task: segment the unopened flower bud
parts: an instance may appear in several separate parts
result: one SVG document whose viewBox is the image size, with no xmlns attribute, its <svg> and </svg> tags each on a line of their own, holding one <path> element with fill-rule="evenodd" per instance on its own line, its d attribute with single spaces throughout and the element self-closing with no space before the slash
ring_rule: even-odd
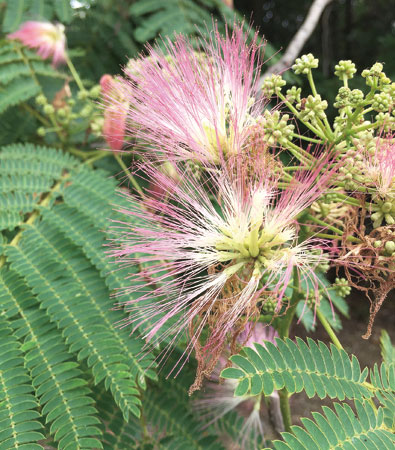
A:
<svg viewBox="0 0 395 450">
<path fill-rule="evenodd" d="M 46 131 L 44 127 L 39 127 L 37 130 L 37 134 L 42 137 L 44 137 L 46 135 Z"/>
<path fill-rule="evenodd" d="M 55 110 L 53 106 L 49 104 L 45 104 L 43 108 L 43 112 L 47 115 L 49 115 L 53 114 Z"/>
<path fill-rule="evenodd" d="M 101 87 L 100 85 L 96 85 L 90 89 L 89 94 L 90 97 L 95 99 L 99 97 L 101 91 Z"/>
<path fill-rule="evenodd" d="M 77 97 L 80 100 L 84 100 L 88 98 L 89 93 L 87 91 L 83 90 L 78 92 Z"/>
<path fill-rule="evenodd" d="M 318 67 L 319 61 L 317 58 L 314 58 L 313 54 L 309 53 L 310 54 L 303 55 L 295 60 L 295 64 L 292 67 L 292 68 L 296 74 L 308 74 L 311 69 L 316 68 Z"/>
<path fill-rule="evenodd" d="M 286 92 L 286 96 L 287 100 L 291 103 L 300 102 L 301 98 L 301 88 L 297 88 L 296 86 L 292 86 L 290 90 L 289 88 Z"/>
<path fill-rule="evenodd" d="M 314 122 L 317 117 L 322 120 L 326 118 L 325 110 L 328 106 L 327 100 L 322 100 L 320 95 L 313 96 L 309 95 L 306 99 L 302 99 L 296 106 L 300 111 L 300 120 L 306 120 Z"/>
<path fill-rule="evenodd" d="M 334 285 L 334 289 L 338 296 L 343 297 L 343 298 L 347 296 L 351 293 L 351 288 L 348 284 L 348 282 L 346 278 L 336 278 L 335 281 Z"/>
<path fill-rule="evenodd" d="M 334 74 L 341 80 L 343 80 L 343 78 L 349 79 L 353 78 L 353 77 L 357 70 L 356 71 L 355 64 L 350 60 L 342 60 L 335 66 L 335 70 Z"/>
<path fill-rule="evenodd" d="M 268 97 L 272 97 L 274 94 L 278 94 L 281 90 L 282 87 L 286 85 L 286 81 L 281 77 L 281 75 L 272 74 L 272 75 L 264 80 L 262 86 L 262 91 L 264 95 Z"/>
<path fill-rule="evenodd" d="M 43 105 L 47 104 L 47 98 L 43 95 L 42 94 L 38 95 L 35 99 L 35 100 L 38 106 L 39 105 Z"/>
<path fill-rule="evenodd" d="M 382 93 L 375 94 L 373 98 L 372 104 L 372 108 L 378 112 L 384 112 L 389 110 L 392 105 L 392 100 L 391 96 L 387 93 L 385 92 L 380 92 Z"/>
</svg>

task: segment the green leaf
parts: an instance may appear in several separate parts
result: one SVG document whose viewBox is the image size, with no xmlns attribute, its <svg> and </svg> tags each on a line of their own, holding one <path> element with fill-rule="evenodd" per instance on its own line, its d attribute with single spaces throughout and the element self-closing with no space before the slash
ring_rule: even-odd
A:
<svg viewBox="0 0 395 450">
<path fill-rule="evenodd" d="M 3 21 L 2 28 L 3 32 L 8 33 L 16 30 L 23 20 L 23 15 L 27 5 L 27 0 L 6 0 L 6 9 Z"/>
<path fill-rule="evenodd" d="M 383 329 L 381 332 L 380 342 L 383 361 L 387 364 L 395 363 L 395 346 L 393 346 L 390 338 L 388 332 Z"/>
<path fill-rule="evenodd" d="M 259 344 L 254 344 L 256 350 L 243 348 L 245 356 L 235 355 L 230 358 L 236 367 L 224 370 L 222 375 L 237 381 L 235 395 L 260 394 L 270 395 L 274 388 L 279 389 L 284 387 L 291 393 L 297 392 L 304 389 L 310 398 L 317 394 L 321 398 L 327 396 L 332 397 L 355 399 L 371 398 L 373 394 L 365 385 L 361 372 L 357 373 L 358 368 L 354 363 L 353 368 L 348 355 L 331 345 L 331 351 L 320 341 L 318 347 L 312 340 L 308 340 L 308 345 L 299 338 L 295 343 L 289 339 L 284 340 L 276 339 L 277 349 L 272 345 L 266 349 Z M 275 356 L 278 351 L 282 357 Z M 283 365 L 285 361 L 289 362 L 287 366 Z"/>
<path fill-rule="evenodd" d="M 293 450 L 297 448 L 326 450 L 338 448 L 350 449 L 369 448 L 393 448 L 395 441 L 395 435 L 388 432 L 383 421 L 383 412 L 381 407 L 375 412 L 368 402 L 362 403 L 356 399 L 355 404 L 357 415 L 356 417 L 349 405 L 334 404 L 336 413 L 328 407 L 323 407 L 326 417 L 314 412 L 312 414 L 315 422 L 308 419 L 301 419 L 305 429 L 293 426 L 292 431 L 296 434 L 282 433 L 282 437 L 285 441 L 274 441 L 274 448 L 279 449 L 288 448 Z M 377 442 L 381 442 L 381 446 L 377 447 Z"/>
<path fill-rule="evenodd" d="M 71 6 L 71 4 L 69 0 L 57 0 L 54 4 L 54 8 L 57 16 L 60 21 L 61 22 L 67 24 L 71 22 L 73 14 L 73 10 Z"/>
</svg>

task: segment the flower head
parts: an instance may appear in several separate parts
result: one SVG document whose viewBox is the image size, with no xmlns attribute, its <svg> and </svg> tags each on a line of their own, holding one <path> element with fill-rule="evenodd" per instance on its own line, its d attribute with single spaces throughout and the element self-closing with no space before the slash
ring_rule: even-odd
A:
<svg viewBox="0 0 395 450">
<path fill-rule="evenodd" d="M 381 197 L 391 196 L 389 195 L 395 196 L 395 136 L 392 135 L 377 139 L 377 144 L 373 151 L 365 152 L 365 169 L 368 182 L 374 185 L 378 193 Z"/>
<path fill-rule="evenodd" d="M 154 344 L 165 340 L 170 347 L 186 331 L 190 338 L 184 357 L 195 350 L 199 365 L 196 383 L 192 390 L 200 386 L 203 375 L 212 371 L 226 343 L 244 328 L 249 319 L 259 316 L 261 304 L 267 295 L 276 298 L 279 312 L 286 288 L 293 275 L 294 269 L 298 270 L 300 278 L 312 280 L 318 295 L 318 281 L 313 269 L 322 259 L 317 249 L 322 249 L 323 241 L 311 238 L 298 244 L 296 217 L 321 194 L 329 175 L 318 176 L 323 166 L 319 164 L 315 170 L 298 175 L 287 189 L 279 194 L 276 179 L 256 161 L 256 174 L 247 173 L 243 164 L 213 173 L 204 180 L 196 178 L 191 171 L 179 169 L 178 177 L 171 177 L 149 165 L 143 167 L 153 182 L 165 189 L 168 195 L 151 198 L 146 209 L 142 208 L 130 197 L 130 207 L 121 210 L 125 215 L 125 221 L 119 224 L 119 236 L 113 243 L 113 253 L 122 265 L 143 265 L 145 269 L 134 277 L 133 287 L 123 293 L 134 295 L 125 302 L 131 313 L 127 321 L 144 330 L 144 337 Z M 205 339 L 201 338 L 203 327 L 208 329 Z"/>
<path fill-rule="evenodd" d="M 255 38 L 251 44 L 246 43 L 246 36 L 240 28 L 235 27 L 234 31 L 224 37 L 215 29 L 211 40 L 202 42 L 203 53 L 196 52 L 191 44 L 182 36 L 178 37 L 174 43 L 166 42 L 166 55 L 160 48 L 147 47 L 149 56 L 138 60 L 133 64 L 129 64 L 125 71 L 127 77 L 120 85 L 123 95 L 128 99 L 130 107 L 127 111 L 130 124 L 129 133 L 150 146 L 158 154 L 162 152 L 177 159 L 199 159 L 216 163 L 223 157 L 237 154 L 245 148 L 251 128 L 254 124 L 259 111 L 259 106 L 255 99 L 257 81 L 253 64 L 259 64 L 258 49 Z"/>
<path fill-rule="evenodd" d="M 100 83 L 101 89 L 101 94 L 105 104 L 104 107 L 104 112 L 103 135 L 111 150 L 116 151 L 121 150 L 124 142 L 126 125 L 126 110 L 128 103 L 120 90 L 117 89 L 118 81 L 110 75 L 106 74 L 101 77 Z M 120 103 L 125 107 L 119 108 L 116 104 Z"/>
<path fill-rule="evenodd" d="M 66 41 L 64 31 L 64 27 L 61 23 L 55 25 L 48 22 L 27 21 L 15 32 L 7 35 L 7 39 L 15 39 L 21 41 L 24 45 L 37 50 L 38 55 L 45 59 L 52 58 L 53 64 L 55 66 L 66 61 L 65 60 L 66 50 L 65 51 Z"/>
</svg>

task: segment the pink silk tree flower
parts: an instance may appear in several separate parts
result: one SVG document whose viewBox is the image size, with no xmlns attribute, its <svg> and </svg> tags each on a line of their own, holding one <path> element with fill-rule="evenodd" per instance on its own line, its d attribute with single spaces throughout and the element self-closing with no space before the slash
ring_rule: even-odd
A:
<svg viewBox="0 0 395 450">
<path fill-rule="evenodd" d="M 390 195 L 395 196 L 395 135 L 387 135 L 377 139 L 377 144 L 374 150 L 370 152 L 366 150 L 365 155 L 366 175 L 368 178 L 368 182 L 371 182 L 376 187 L 378 195 L 384 198 L 390 196 Z"/>
<path fill-rule="evenodd" d="M 390 226 L 395 224 L 395 134 L 384 134 L 376 139 L 376 145 L 358 149 L 357 156 L 359 160 L 358 171 L 355 175 L 357 180 L 361 186 L 367 188 L 372 195 L 371 210 L 372 214 L 371 216 L 374 228 L 379 227 L 383 222 Z"/>
<path fill-rule="evenodd" d="M 45 59 L 52 58 L 52 62 L 54 66 L 64 63 L 66 59 L 66 38 L 64 32 L 64 26 L 60 24 L 55 25 L 48 22 L 27 21 L 15 32 L 7 35 L 7 39 L 12 39 L 19 40 L 23 44 L 33 49 L 37 49 L 38 55 Z"/>
<path fill-rule="evenodd" d="M 126 121 L 126 114 L 128 106 L 128 103 L 122 93 L 116 86 L 120 83 L 110 75 L 106 74 L 101 77 L 100 83 L 101 87 L 101 93 L 104 103 L 104 120 L 102 133 L 111 150 L 118 151 L 122 149 L 125 137 Z M 118 108 L 118 104 L 122 104 L 122 108 Z"/>
<path fill-rule="evenodd" d="M 130 276 L 131 288 L 118 292 L 129 297 L 118 305 L 131 313 L 124 322 L 140 330 L 148 345 L 156 346 L 164 341 L 167 345 L 161 357 L 166 358 L 167 353 L 183 334 L 189 335 L 188 345 L 179 363 L 180 369 L 194 349 L 198 362 L 197 380 L 190 390 L 199 389 L 204 376 L 213 370 L 226 344 L 244 329 L 246 323 L 260 315 L 260 307 L 268 297 L 277 301 L 276 313 L 280 310 L 286 289 L 296 268 L 301 281 L 307 280 L 319 299 L 319 281 L 313 270 L 322 260 L 325 241 L 311 237 L 298 244 L 297 216 L 317 199 L 325 189 L 331 174 L 322 173 L 323 164 L 319 163 L 314 170 L 296 175 L 286 190 L 279 192 L 276 181 L 271 174 L 260 167 L 257 160 L 255 175 L 247 172 L 243 163 L 221 171 L 212 171 L 206 180 L 199 178 L 190 170 L 174 166 L 179 172 L 177 177 L 170 177 L 148 163 L 143 168 L 151 183 L 166 189 L 167 197 L 152 195 L 146 208 L 142 207 L 132 195 L 124 193 L 129 202 L 129 207 L 119 210 L 126 218 L 113 228 L 117 235 L 112 242 L 112 252 L 121 267 L 141 265 L 145 270 Z"/>
<path fill-rule="evenodd" d="M 237 154 L 247 148 L 249 137 L 262 107 L 261 102 L 255 100 L 257 89 L 257 79 L 254 67 L 260 65 L 260 48 L 256 42 L 256 37 L 247 45 L 247 37 L 239 27 L 235 27 L 233 32 L 228 31 L 226 37 L 221 36 L 217 29 L 213 31 L 210 40 L 202 40 L 202 53 L 196 52 L 192 45 L 185 37 L 179 36 L 174 43 L 167 41 L 164 52 L 159 48 L 147 47 L 148 56 L 130 62 L 125 70 L 126 77 L 120 85 L 123 94 L 128 100 L 131 107 L 127 109 L 129 124 L 128 133 L 150 148 L 159 157 L 185 160 L 196 159 L 208 162 L 218 163 L 222 158 Z"/>
</svg>

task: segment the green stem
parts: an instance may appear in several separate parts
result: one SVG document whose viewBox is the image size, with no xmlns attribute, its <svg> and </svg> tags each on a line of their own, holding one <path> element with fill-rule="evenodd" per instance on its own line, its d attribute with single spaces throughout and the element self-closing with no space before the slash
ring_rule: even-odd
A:
<svg viewBox="0 0 395 450">
<path fill-rule="evenodd" d="M 292 136 L 293 138 L 297 138 L 314 143 L 318 144 L 322 144 L 325 142 L 321 139 L 322 140 L 307 137 L 296 133 L 293 133 Z"/>
<path fill-rule="evenodd" d="M 28 68 L 30 72 L 32 78 L 34 82 L 38 87 L 40 91 L 40 94 L 46 97 L 42 88 L 42 87 L 37 78 L 34 70 L 28 59 L 25 55 L 21 48 L 18 47 L 17 50 L 18 53 L 24 62 L 24 63 Z M 56 120 L 54 112 L 53 114 L 49 114 L 49 117 L 52 124 L 58 136 L 62 143 L 66 142 L 65 141 L 65 138 L 63 134 L 58 129 L 59 125 Z"/>
<path fill-rule="evenodd" d="M 364 131 L 371 128 L 375 128 L 379 126 L 379 122 L 376 122 L 372 124 L 368 124 L 355 128 L 354 128 L 350 130 L 350 134 L 354 134 L 359 132 Z"/>
<path fill-rule="evenodd" d="M 106 154 L 108 154 L 108 152 L 106 151 L 96 151 L 98 150 L 90 151 L 85 151 L 79 150 L 75 148 L 69 148 L 68 151 L 72 154 L 79 157 L 83 158 L 85 161 L 88 157 L 97 155 L 103 152 Z"/>
<path fill-rule="evenodd" d="M 342 199 L 344 203 L 347 203 L 354 206 L 361 206 L 360 202 L 357 200 L 351 197 L 341 193 L 340 193 L 336 191 L 332 192 L 335 193 L 337 197 Z"/>
<path fill-rule="evenodd" d="M 326 140 L 326 136 L 318 129 L 316 128 L 308 122 L 303 121 L 305 120 L 300 119 L 300 114 L 298 110 L 291 104 L 281 92 L 279 92 L 278 95 L 279 97 L 283 102 L 298 119 L 308 128 L 316 135 L 323 139 L 324 140 Z"/>
<path fill-rule="evenodd" d="M 303 163 L 309 163 L 311 162 L 315 159 L 312 155 L 302 148 L 298 146 L 290 141 L 288 141 L 287 147 L 290 152 Z"/>
<path fill-rule="evenodd" d="M 127 167 L 117 152 L 113 152 L 113 154 L 115 158 L 121 167 L 123 171 L 132 184 L 133 186 L 141 196 L 143 198 L 144 198 L 144 194 L 141 188 L 133 176 L 132 176 Z"/>
<path fill-rule="evenodd" d="M 33 223 L 38 217 L 40 213 L 40 208 L 48 205 L 51 199 L 53 194 L 59 189 L 62 184 L 70 175 L 70 173 L 67 173 L 58 181 L 44 198 L 38 204 L 36 208 L 32 213 L 28 219 L 24 223 L 24 225 L 29 225 Z M 22 237 L 22 229 L 14 237 L 8 245 L 11 246 L 17 246 L 19 242 Z M 0 268 L 5 264 L 6 260 L 6 256 L 3 255 L 0 259 Z"/>
<path fill-rule="evenodd" d="M 302 170 L 306 170 L 308 169 L 304 166 L 287 166 L 289 167 L 284 167 L 283 170 L 286 171 L 293 171 Z"/>
<path fill-rule="evenodd" d="M 328 229 L 341 236 L 343 235 L 343 230 L 340 229 L 328 224 L 325 222 L 309 214 L 306 217 L 307 219 L 312 221 Z"/>
<path fill-rule="evenodd" d="M 294 267 L 293 276 L 293 283 L 294 287 L 290 305 L 284 317 L 281 321 L 278 328 L 279 337 L 282 339 L 289 337 L 289 332 L 292 321 L 295 314 L 297 305 L 299 301 L 299 280 L 298 271 L 296 267 Z M 289 401 L 289 394 L 286 388 L 282 388 L 284 389 L 279 390 L 280 406 L 281 411 L 285 429 L 288 432 L 292 432 L 291 428 L 292 424 L 291 413 Z"/>
<path fill-rule="evenodd" d="M 324 119 L 323 118 L 324 124 L 324 132 L 327 136 L 330 141 L 334 140 L 333 139 L 333 133 L 331 129 L 330 125 L 326 117 L 326 115 Z M 314 97 L 318 95 L 315 85 L 311 69 L 310 69 L 307 76 L 308 78 L 309 83 Z"/>
<path fill-rule="evenodd" d="M 331 326 L 319 308 L 317 306 L 316 311 L 316 313 L 317 317 L 321 323 L 328 334 L 330 338 L 334 344 L 339 350 L 344 348 L 343 347 L 336 335 Z"/>
<path fill-rule="evenodd" d="M 66 51 L 65 60 L 67 65 L 78 87 L 82 92 L 86 92 L 86 90 L 77 71 L 76 71 L 75 67 L 70 58 L 67 52 Z"/>
<path fill-rule="evenodd" d="M 35 117 L 42 123 L 46 126 L 48 127 L 49 126 L 49 122 L 37 111 L 29 105 L 26 103 L 22 103 L 22 107 L 31 114 Z"/>
</svg>

